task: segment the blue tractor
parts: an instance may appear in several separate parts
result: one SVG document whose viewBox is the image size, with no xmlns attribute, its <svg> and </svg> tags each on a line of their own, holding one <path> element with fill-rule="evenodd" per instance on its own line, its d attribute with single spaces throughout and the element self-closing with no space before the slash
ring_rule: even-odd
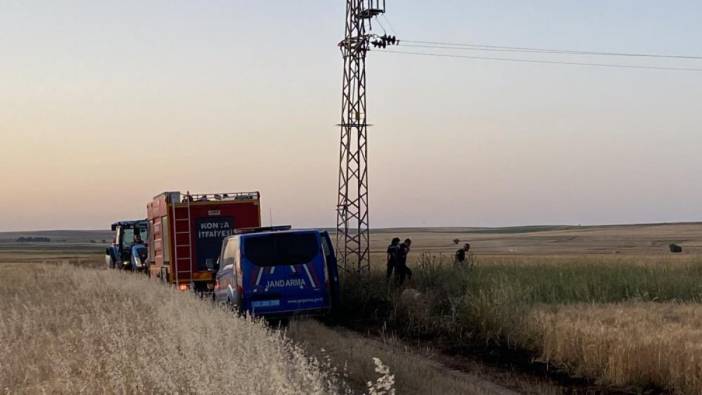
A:
<svg viewBox="0 0 702 395">
<path fill-rule="evenodd" d="M 142 271 L 148 274 L 148 251 L 147 244 L 149 228 L 147 220 L 136 220 L 132 221 L 122 221 L 111 224 L 111 228 L 115 235 L 112 243 L 106 250 L 105 260 L 108 268 L 121 270 Z"/>
</svg>

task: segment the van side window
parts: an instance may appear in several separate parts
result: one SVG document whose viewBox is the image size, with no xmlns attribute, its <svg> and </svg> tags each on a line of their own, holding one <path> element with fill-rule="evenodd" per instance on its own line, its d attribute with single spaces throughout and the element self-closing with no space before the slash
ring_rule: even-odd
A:
<svg viewBox="0 0 702 395">
<path fill-rule="evenodd" d="M 240 239 L 236 237 L 233 241 L 234 245 L 232 248 L 234 249 L 234 265 L 236 273 L 240 273 L 241 267 L 240 258 L 241 260 L 240 247 Z"/>
<path fill-rule="evenodd" d="M 328 243 L 329 243 L 328 239 L 326 237 L 320 236 L 323 253 L 328 262 L 331 261 L 331 248 Z"/>
<path fill-rule="evenodd" d="M 234 265 L 236 262 L 236 257 L 237 251 L 236 244 L 237 244 L 235 240 L 229 240 L 227 243 L 224 254 L 223 259 L 221 263 L 222 267 L 230 265 Z"/>
</svg>

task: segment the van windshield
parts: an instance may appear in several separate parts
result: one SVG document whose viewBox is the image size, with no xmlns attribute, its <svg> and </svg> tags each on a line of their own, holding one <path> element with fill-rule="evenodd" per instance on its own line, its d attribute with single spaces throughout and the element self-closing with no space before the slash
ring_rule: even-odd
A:
<svg viewBox="0 0 702 395">
<path fill-rule="evenodd" d="M 258 266 L 268 267 L 282 265 L 294 265 L 307 263 L 314 259 L 319 253 L 319 244 L 315 233 L 306 232 L 304 233 L 287 233 L 269 234 L 257 236 L 249 236 L 244 239 L 244 252 L 246 259 Z"/>
</svg>

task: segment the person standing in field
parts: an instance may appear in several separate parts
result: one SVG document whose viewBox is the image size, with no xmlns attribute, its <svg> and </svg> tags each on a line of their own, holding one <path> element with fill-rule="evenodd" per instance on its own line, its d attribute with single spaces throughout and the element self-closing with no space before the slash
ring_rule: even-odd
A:
<svg viewBox="0 0 702 395">
<path fill-rule="evenodd" d="M 462 248 L 456 251 L 455 256 L 455 263 L 458 264 L 464 264 L 470 261 L 469 257 L 470 251 L 470 247 L 471 247 L 469 243 L 466 243 Z"/>
<path fill-rule="evenodd" d="M 399 251 L 398 264 L 395 270 L 396 281 L 398 285 L 403 285 L 405 278 L 411 279 L 412 275 L 412 272 L 407 265 L 407 258 L 410 251 L 411 244 L 411 240 L 409 238 L 399 245 Z"/>
<path fill-rule="evenodd" d="M 386 282 L 388 282 L 393 274 L 393 271 L 397 272 L 397 269 L 400 252 L 400 240 L 398 237 L 394 237 L 391 242 L 387 249 L 387 267 Z"/>
</svg>

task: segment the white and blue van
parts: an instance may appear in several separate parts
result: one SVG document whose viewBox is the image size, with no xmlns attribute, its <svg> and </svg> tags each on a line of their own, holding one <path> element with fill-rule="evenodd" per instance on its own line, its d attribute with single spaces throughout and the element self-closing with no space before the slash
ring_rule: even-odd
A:
<svg viewBox="0 0 702 395">
<path fill-rule="evenodd" d="M 339 293 L 339 283 L 337 262 L 329 235 L 326 231 L 314 230 L 294 230 L 288 226 L 245 230 L 224 239 L 216 271 L 214 297 L 216 301 L 232 304 L 242 312 L 247 312 L 255 316 L 274 317 L 283 317 L 298 314 L 320 315 L 328 312 L 338 303 Z"/>
</svg>

